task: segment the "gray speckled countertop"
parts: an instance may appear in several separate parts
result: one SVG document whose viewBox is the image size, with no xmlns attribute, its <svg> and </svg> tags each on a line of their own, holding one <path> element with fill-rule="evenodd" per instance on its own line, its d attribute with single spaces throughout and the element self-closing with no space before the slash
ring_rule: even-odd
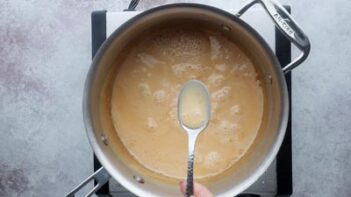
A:
<svg viewBox="0 0 351 197">
<path fill-rule="evenodd" d="M 1 0 L 0 5 L 0 131 L 2 135 L 0 139 L 0 196 L 62 196 L 92 172 L 92 152 L 85 133 L 81 110 L 83 84 L 91 59 L 90 11 L 104 9 L 117 11 L 126 8 L 129 1 L 103 0 Z M 346 0 L 326 1 L 328 0 L 292 1 L 282 1 L 291 5 L 296 18 L 309 36 L 312 44 L 312 49 L 309 59 L 299 67 L 293 71 L 293 150 L 294 196 L 311 196 L 326 197 L 333 196 L 346 197 L 351 196 L 351 68 L 351 24 L 349 20 L 351 16 L 351 2 Z M 206 1 L 190 1 L 208 4 L 223 8 L 232 6 L 236 8 L 245 1 Z M 180 1 L 143 0 L 137 9 L 143 10 L 161 4 Z"/>
</svg>

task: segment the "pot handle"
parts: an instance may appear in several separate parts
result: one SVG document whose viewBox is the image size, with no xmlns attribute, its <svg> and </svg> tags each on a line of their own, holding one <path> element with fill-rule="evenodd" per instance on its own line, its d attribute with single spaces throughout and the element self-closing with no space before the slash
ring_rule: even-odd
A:
<svg viewBox="0 0 351 197">
<path fill-rule="evenodd" d="M 237 13 L 236 16 L 239 17 L 243 14 L 250 8 L 257 3 L 260 3 L 273 20 L 275 22 L 275 26 L 301 51 L 301 54 L 294 60 L 287 65 L 282 68 L 282 70 L 285 74 L 289 72 L 300 64 L 306 59 L 309 54 L 311 46 L 310 47 L 310 42 L 308 38 L 299 26 L 292 17 L 278 1 L 274 0 L 252 0 L 241 8 Z M 128 8 L 123 11 L 134 11 L 138 4 L 140 0 L 131 0 Z"/>
<path fill-rule="evenodd" d="M 64 197 L 74 197 L 77 192 L 82 189 L 85 185 L 89 183 L 90 181 L 95 180 L 97 183 L 92 190 L 91 190 L 84 196 L 87 197 L 88 197 L 92 195 L 106 183 L 107 183 L 110 177 L 110 176 L 106 170 L 102 167 L 99 169 L 87 178 L 75 188 L 69 193 Z"/>
<path fill-rule="evenodd" d="M 131 0 L 127 9 L 122 10 L 125 11 L 135 11 L 136 8 L 139 3 L 140 0 Z"/>
<path fill-rule="evenodd" d="M 260 3 L 273 20 L 275 22 L 275 26 L 301 51 L 301 54 L 294 60 L 287 65 L 282 68 L 283 72 L 287 73 L 296 67 L 304 61 L 307 57 L 310 51 L 310 42 L 308 38 L 299 26 L 292 17 L 285 9 L 281 4 L 274 0 L 253 0 L 241 8 L 236 15 L 238 17 L 245 13 L 248 9 L 257 3 Z"/>
</svg>

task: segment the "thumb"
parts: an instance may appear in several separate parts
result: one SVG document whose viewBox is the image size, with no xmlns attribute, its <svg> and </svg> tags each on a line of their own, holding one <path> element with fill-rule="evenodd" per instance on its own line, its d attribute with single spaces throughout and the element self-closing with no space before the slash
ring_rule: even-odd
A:
<svg viewBox="0 0 351 197">
<path fill-rule="evenodd" d="M 213 197 L 212 193 L 204 186 L 200 184 L 194 182 L 194 196 L 197 197 Z M 185 195 L 186 193 L 186 181 L 181 181 L 179 185 L 180 187 L 181 192 Z"/>
</svg>

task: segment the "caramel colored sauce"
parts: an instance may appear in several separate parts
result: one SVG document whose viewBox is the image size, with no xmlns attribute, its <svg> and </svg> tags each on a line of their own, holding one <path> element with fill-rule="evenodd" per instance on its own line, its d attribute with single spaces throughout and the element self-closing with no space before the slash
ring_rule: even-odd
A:
<svg viewBox="0 0 351 197">
<path fill-rule="evenodd" d="M 202 81 L 209 89 L 212 109 L 208 128 L 200 134 L 196 145 L 195 172 L 195 178 L 208 178 L 223 172 L 234 164 L 242 157 L 252 144 L 256 136 L 262 120 L 264 100 L 263 90 L 257 77 L 254 65 L 247 55 L 234 43 L 224 36 L 207 31 L 188 28 L 178 28 L 176 29 L 164 29 L 145 35 L 131 50 L 121 65 L 114 83 L 111 104 L 111 112 L 114 126 L 119 137 L 130 154 L 142 165 L 153 172 L 172 178 L 185 178 L 187 163 L 187 136 L 180 126 L 177 117 L 177 97 L 183 84 L 189 80 L 194 79 Z"/>
</svg>

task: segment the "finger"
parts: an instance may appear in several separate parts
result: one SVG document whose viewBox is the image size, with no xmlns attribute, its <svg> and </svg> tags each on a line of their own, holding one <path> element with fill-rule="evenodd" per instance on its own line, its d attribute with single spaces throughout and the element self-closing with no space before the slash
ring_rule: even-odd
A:
<svg viewBox="0 0 351 197">
<path fill-rule="evenodd" d="M 213 197 L 212 193 L 204 186 L 200 184 L 196 183 L 194 183 L 194 196 L 197 197 Z"/>
<path fill-rule="evenodd" d="M 181 192 L 185 195 L 186 193 L 186 181 L 181 181 L 179 184 Z"/>
<path fill-rule="evenodd" d="M 209 190 L 204 186 L 200 184 L 196 183 L 194 183 L 194 196 L 197 197 L 213 197 L 213 196 Z M 186 192 L 186 181 L 181 181 L 180 184 L 180 189 L 181 191 L 185 196 Z"/>
</svg>

